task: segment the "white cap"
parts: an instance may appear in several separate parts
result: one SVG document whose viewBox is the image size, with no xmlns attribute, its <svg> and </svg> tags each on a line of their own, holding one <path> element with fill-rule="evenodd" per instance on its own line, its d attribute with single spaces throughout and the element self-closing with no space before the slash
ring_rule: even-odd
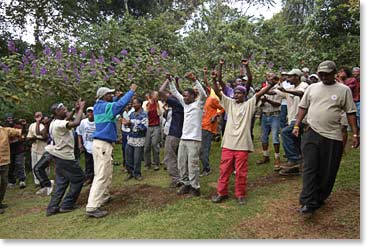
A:
<svg viewBox="0 0 367 246">
<path fill-rule="evenodd" d="M 104 96 L 108 93 L 112 93 L 116 90 L 115 89 L 111 89 L 106 87 L 102 87 L 97 90 L 97 94 L 96 95 L 98 99 L 102 98 Z"/>
<path fill-rule="evenodd" d="M 302 72 L 308 73 L 309 72 L 309 68 L 305 67 L 302 69 Z"/>
<path fill-rule="evenodd" d="M 86 111 L 87 112 L 91 110 L 92 111 L 94 111 L 94 108 L 91 106 L 87 108 Z"/>
</svg>

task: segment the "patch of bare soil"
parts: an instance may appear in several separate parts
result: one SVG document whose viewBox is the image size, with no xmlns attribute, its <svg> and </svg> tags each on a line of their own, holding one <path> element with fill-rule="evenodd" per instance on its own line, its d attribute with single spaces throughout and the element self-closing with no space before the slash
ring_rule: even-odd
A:
<svg viewBox="0 0 367 246">
<path fill-rule="evenodd" d="M 105 206 L 106 210 L 110 212 L 121 212 L 124 208 L 128 208 L 131 210 L 126 212 L 130 214 L 135 213 L 133 208 L 139 209 L 156 208 L 162 207 L 175 201 L 182 198 L 182 197 L 176 195 L 175 189 L 164 188 L 143 184 L 144 185 L 137 184 L 129 187 L 113 188 L 110 192 L 113 198 L 113 200 Z M 88 199 L 89 189 L 81 194 L 78 199 L 77 204 L 84 207 L 86 206 Z"/>
<path fill-rule="evenodd" d="M 286 182 L 290 182 L 290 180 L 296 180 L 301 178 L 301 176 L 282 176 L 275 172 L 266 176 L 262 176 L 256 179 L 255 181 L 247 183 L 247 190 L 250 190 L 265 186 L 270 186 L 281 183 Z"/>
<path fill-rule="evenodd" d="M 360 193 L 359 189 L 340 190 L 332 193 L 324 206 L 317 211 L 312 216 L 304 217 L 298 213 L 299 205 L 293 194 L 299 192 L 295 186 L 294 190 L 289 190 L 283 199 L 270 200 L 265 203 L 266 210 L 254 218 L 242 222 L 234 228 L 232 228 L 235 232 L 236 237 L 245 238 L 268 239 L 360 239 Z"/>
</svg>

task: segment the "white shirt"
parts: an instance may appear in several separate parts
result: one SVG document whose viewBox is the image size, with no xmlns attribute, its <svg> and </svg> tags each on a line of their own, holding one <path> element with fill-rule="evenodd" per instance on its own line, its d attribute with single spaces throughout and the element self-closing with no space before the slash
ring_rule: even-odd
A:
<svg viewBox="0 0 367 246">
<path fill-rule="evenodd" d="M 84 119 L 83 119 L 80 124 L 77 128 L 76 131 L 79 136 L 82 136 L 83 141 L 83 145 L 87 152 L 91 154 L 92 154 L 93 136 L 94 131 L 95 133 L 96 128 L 94 120 L 92 123 L 88 118 Z"/>
</svg>

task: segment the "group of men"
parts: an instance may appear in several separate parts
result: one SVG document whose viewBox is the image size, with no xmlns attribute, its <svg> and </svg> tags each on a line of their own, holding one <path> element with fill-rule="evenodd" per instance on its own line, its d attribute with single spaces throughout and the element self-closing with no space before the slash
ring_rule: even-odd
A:
<svg viewBox="0 0 367 246">
<path fill-rule="evenodd" d="M 348 73 L 337 69 L 334 61 L 325 61 L 319 64 L 316 74 L 308 75 L 309 69 L 293 69 L 288 72 L 283 72 L 279 78 L 275 73 L 268 73 L 261 89 L 256 92 L 251 85 L 252 77 L 248 59 L 241 60 L 240 76 L 226 84 L 222 79 L 222 68 L 225 61 L 221 58 L 218 69 L 210 72 L 212 83 L 207 82 L 208 70 L 204 69 L 204 86 L 192 72 L 186 73 L 185 78 L 191 82 L 193 86 L 181 90 L 178 82 L 179 78 L 166 73 L 166 79 L 158 91 L 150 92 L 145 101 L 135 95 L 137 86 L 133 83 L 127 93 L 114 96 L 115 90 L 104 87 L 98 89 L 94 107 L 87 107 L 87 117 L 82 119 L 86 101 L 78 100 L 75 105 L 75 112 L 69 112 L 62 102 L 51 105 L 52 120 L 46 119 L 38 112 L 34 115 L 36 122 L 31 125 L 26 139 L 33 141 L 32 150 L 32 165 L 37 182 L 41 185 L 40 193 L 49 195 L 53 192 L 45 215 L 70 212 L 77 208 L 76 201 L 84 184 L 91 184 L 86 211 L 87 216 L 98 218 L 105 216 L 109 213 L 102 209 L 104 205 L 112 201 L 110 191 L 113 167 L 112 162 L 114 144 L 117 140 L 116 120 L 120 116 L 122 127 L 123 157 L 128 179 L 142 180 L 141 163 L 144 159 L 145 167 L 159 170 L 159 157 L 162 128 L 165 137 L 163 162 L 171 179 L 170 188 L 178 188 L 177 195 L 191 194 L 193 196 L 201 196 L 199 177 L 209 175 L 211 171 L 209 156 L 213 136 L 218 133 L 218 120 L 222 118 L 222 149 L 216 195 L 212 197 L 212 202 L 218 203 L 228 199 L 228 186 L 231 175 L 235 173 L 235 196 L 241 206 L 245 203 L 249 153 L 254 151 L 253 138 L 253 128 L 257 110 L 260 110 L 263 159 L 256 161 L 259 165 L 269 162 L 268 142 L 271 131 L 275 155 L 274 169 L 281 175 L 303 175 L 303 186 L 300 197 L 300 214 L 309 214 L 321 207 L 330 194 L 336 177 L 343 152 L 342 118 L 344 114 L 353 133 L 353 147 L 359 147 L 359 124 L 356 119 L 359 114 L 359 68 L 354 68 L 354 80 L 348 79 Z M 25 139 L 24 130 L 7 127 L 0 127 L 0 138 L 5 158 L 0 156 L 1 181 L 0 198 L 1 210 L 4 206 L 2 202 L 8 182 L 6 173 L 10 162 L 10 144 L 14 136 L 20 141 Z M 74 153 L 76 145 L 85 155 L 85 173 L 81 168 Z M 55 181 L 48 179 L 47 168 L 51 159 L 55 161 Z M 282 142 L 287 162 L 280 162 L 280 142 Z M 200 175 L 200 160 L 202 164 L 202 170 Z"/>
</svg>

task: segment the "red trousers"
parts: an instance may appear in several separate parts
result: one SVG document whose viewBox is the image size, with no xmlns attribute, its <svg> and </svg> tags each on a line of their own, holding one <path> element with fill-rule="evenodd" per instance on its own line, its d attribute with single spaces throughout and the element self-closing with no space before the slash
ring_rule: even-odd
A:
<svg viewBox="0 0 367 246">
<path fill-rule="evenodd" d="M 235 195 L 237 198 L 245 196 L 246 192 L 246 185 L 248 169 L 248 151 L 231 150 L 231 149 L 222 148 L 222 153 L 220 165 L 220 175 L 218 181 L 217 189 L 217 193 L 222 196 L 228 195 L 228 189 L 229 179 L 232 174 L 234 170 L 236 170 L 235 179 Z"/>
</svg>

